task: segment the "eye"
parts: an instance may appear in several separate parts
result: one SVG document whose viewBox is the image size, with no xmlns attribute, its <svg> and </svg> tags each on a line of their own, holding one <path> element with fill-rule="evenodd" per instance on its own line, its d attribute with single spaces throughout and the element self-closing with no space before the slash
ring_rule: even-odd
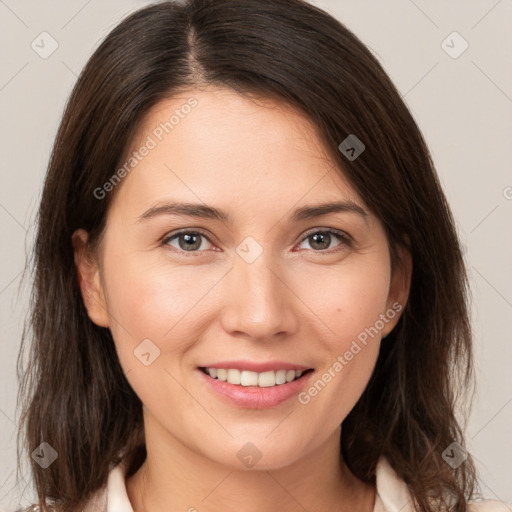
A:
<svg viewBox="0 0 512 512">
<path fill-rule="evenodd" d="M 192 253 L 197 252 L 204 252 L 205 248 L 204 240 L 211 244 L 206 234 L 200 231 L 194 230 L 183 230 L 165 237 L 162 241 L 163 245 L 168 245 L 179 251 Z M 312 240 L 312 247 L 314 252 L 337 252 L 327 250 L 332 248 L 331 243 L 337 239 L 340 243 L 334 247 L 347 246 L 351 246 L 351 240 L 349 236 L 343 232 L 331 229 L 319 230 L 314 231 L 310 231 L 303 239 L 301 244 L 310 239 Z M 177 246 L 172 243 L 177 241 Z"/>
<path fill-rule="evenodd" d="M 162 241 L 163 244 L 168 245 L 182 251 L 189 252 L 204 252 L 199 250 L 202 246 L 204 250 L 203 240 L 207 240 L 209 241 L 205 234 L 199 231 L 182 231 L 166 237 Z M 178 243 L 178 247 L 170 243 L 176 240 Z"/>
<path fill-rule="evenodd" d="M 303 243 L 311 238 L 312 241 L 311 245 L 315 252 L 329 252 L 325 250 L 332 248 L 330 243 L 337 239 L 342 243 L 335 247 L 346 246 L 350 246 L 351 242 L 350 237 L 344 233 L 340 231 L 329 229 L 324 230 L 310 231 L 303 239 Z"/>
</svg>

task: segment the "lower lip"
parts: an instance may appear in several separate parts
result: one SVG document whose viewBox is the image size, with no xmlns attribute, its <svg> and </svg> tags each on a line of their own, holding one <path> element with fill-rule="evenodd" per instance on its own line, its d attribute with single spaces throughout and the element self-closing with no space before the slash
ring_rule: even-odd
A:
<svg viewBox="0 0 512 512">
<path fill-rule="evenodd" d="M 274 407 L 288 400 L 300 392 L 303 387 L 310 376 L 314 372 L 310 371 L 299 378 L 291 382 L 270 387 L 265 387 L 234 385 L 227 382 L 215 379 L 204 373 L 202 370 L 198 369 L 200 375 L 215 393 L 230 403 L 240 407 L 256 409 L 262 409 Z"/>
</svg>

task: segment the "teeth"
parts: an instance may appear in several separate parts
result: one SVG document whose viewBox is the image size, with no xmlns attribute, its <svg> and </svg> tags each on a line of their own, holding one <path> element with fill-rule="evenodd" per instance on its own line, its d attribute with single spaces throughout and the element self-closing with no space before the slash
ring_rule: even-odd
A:
<svg viewBox="0 0 512 512">
<path fill-rule="evenodd" d="M 265 372 L 259 373 L 258 378 L 258 386 L 261 387 L 271 387 L 276 385 L 276 373 L 273 371 L 267 371 Z"/>
<path fill-rule="evenodd" d="M 241 373 L 239 370 L 235 369 L 228 369 L 227 372 L 227 382 L 234 384 L 240 385 L 241 383 Z"/>
<path fill-rule="evenodd" d="M 285 370 L 278 370 L 276 373 L 275 379 L 275 383 L 279 385 L 282 384 L 286 383 L 286 377 L 287 371 Z"/>
<path fill-rule="evenodd" d="M 250 371 L 244 371 L 240 372 L 240 382 L 242 386 L 257 386 L 258 384 L 258 373 Z"/>
<path fill-rule="evenodd" d="M 270 387 L 287 383 L 299 378 L 304 372 L 297 370 L 282 370 L 261 372 L 261 373 L 250 371 L 234 369 L 206 368 L 206 372 L 211 377 L 226 382 L 237 385 L 247 386 Z"/>
</svg>

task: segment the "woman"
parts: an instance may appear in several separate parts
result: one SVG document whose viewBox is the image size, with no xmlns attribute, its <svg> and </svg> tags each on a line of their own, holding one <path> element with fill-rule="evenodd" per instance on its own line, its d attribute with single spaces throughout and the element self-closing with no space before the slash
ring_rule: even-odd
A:
<svg viewBox="0 0 512 512">
<path fill-rule="evenodd" d="M 476 495 L 476 471 L 454 413 L 459 391 L 472 384 L 471 337 L 466 298 L 466 275 L 452 217 L 422 135 L 395 88 L 372 54 L 349 30 L 321 10 L 299 0 L 191 0 L 183 3 L 165 2 L 136 11 L 111 32 L 89 60 L 72 93 L 58 133 L 42 196 L 36 244 L 31 357 L 22 385 L 25 449 L 29 451 L 41 510 L 169 511 L 260 510 L 274 511 L 499 510 L 500 501 L 467 505 Z"/>
</svg>

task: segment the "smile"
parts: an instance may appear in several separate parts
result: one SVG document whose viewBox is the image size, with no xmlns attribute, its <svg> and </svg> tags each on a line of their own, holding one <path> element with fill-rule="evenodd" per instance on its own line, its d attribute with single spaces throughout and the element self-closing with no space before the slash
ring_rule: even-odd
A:
<svg viewBox="0 0 512 512">
<path fill-rule="evenodd" d="M 263 372 L 257 372 L 245 370 L 218 368 L 200 368 L 202 372 L 219 381 L 235 385 L 243 386 L 270 387 L 278 386 L 291 382 L 300 378 L 305 373 L 312 371 L 312 368 L 304 371 L 280 369 L 278 370 L 271 370 Z"/>
</svg>

